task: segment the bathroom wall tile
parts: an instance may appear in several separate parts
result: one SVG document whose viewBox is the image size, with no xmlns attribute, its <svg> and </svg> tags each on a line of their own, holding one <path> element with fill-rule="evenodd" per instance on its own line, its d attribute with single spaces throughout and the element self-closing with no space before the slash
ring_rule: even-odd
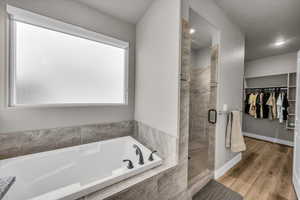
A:
<svg viewBox="0 0 300 200">
<path fill-rule="evenodd" d="M 192 68 L 191 71 L 191 91 L 195 90 L 201 93 L 202 92 L 207 92 L 209 89 L 209 84 L 211 80 L 210 77 L 210 66 L 203 68 Z"/>
<path fill-rule="evenodd" d="M 179 194 L 177 194 L 173 197 L 172 197 L 169 199 L 167 200 L 191 200 L 193 199 L 188 196 L 188 192 L 186 190 L 184 191 Z"/>
<path fill-rule="evenodd" d="M 104 124 L 86 125 L 75 127 L 58 128 L 39 130 L 28 131 L 9 133 L 4 133 L 0 134 L 0 159 L 9 158 L 29 154 L 41 152 L 58 149 L 82 144 L 119 137 L 133 135 L 134 129 L 134 121 L 124 121 L 122 122 L 108 123 Z"/>
<path fill-rule="evenodd" d="M 189 29 L 190 29 L 189 25 L 187 22 L 183 22 L 182 25 L 182 29 L 183 29 L 182 33 L 182 37 L 181 54 L 181 78 L 185 80 L 185 81 L 189 81 L 191 78 L 190 70 L 190 66 L 191 42 L 191 34 L 189 33 Z"/>
<path fill-rule="evenodd" d="M 218 82 L 218 68 L 219 52 L 219 47 L 220 46 L 216 45 L 212 47 L 211 56 L 211 82 L 216 83 Z"/>
<path fill-rule="evenodd" d="M 209 141 L 208 158 L 208 166 L 209 170 L 214 171 L 215 169 L 215 135 L 216 133 L 215 128 L 216 130 L 215 125 L 210 125 L 209 128 L 208 132 L 209 134 Z"/>
<path fill-rule="evenodd" d="M 97 142 L 103 140 L 111 139 L 119 137 L 128 136 L 133 134 L 134 123 L 131 121 L 121 121 L 123 122 L 105 123 L 101 124 L 85 125 L 73 128 L 75 130 L 77 138 L 80 138 L 80 144 L 90 143 L 93 142 Z M 74 131 L 73 134 L 74 136 Z M 79 137 L 78 136 L 79 133 Z"/>
<path fill-rule="evenodd" d="M 140 122 L 136 122 L 136 126 L 135 126 L 137 130 L 135 133 L 134 137 L 140 142 L 152 150 L 157 150 L 158 152 L 157 154 L 163 158 L 165 162 L 176 162 L 177 142 L 177 138 L 173 136 L 169 135 L 164 132 L 149 126 Z"/>
<path fill-rule="evenodd" d="M 182 163 L 184 164 L 179 164 L 172 170 L 161 175 L 158 180 L 158 189 L 159 197 L 162 199 L 169 199 L 176 196 L 174 194 L 178 194 L 186 190 L 187 186 L 187 163 Z"/>
<path fill-rule="evenodd" d="M 150 200 L 158 200 L 163 198 L 158 198 L 158 192 L 157 181 L 157 177 L 152 177 L 154 178 L 151 178 L 124 191 L 106 199 L 105 200 Z M 91 197 L 88 198 L 88 200 L 97 200 L 91 196 Z"/>
<path fill-rule="evenodd" d="M 56 142 L 58 138 L 57 138 L 56 134 L 54 134 L 53 130 L 49 130 L 28 131 L 24 132 L 25 139 L 22 141 L 21 148 L 21 154 L 24 155 L 28 154 L 41 152 L 56 149 Z"/>
<path fill-rule="evenodd" d="M 94 142 L 120 137 L 132 135 L 134 130 L 134 122 L 130 121 L 122 121 L 124 122 L 110 123 L 104 124 L 100 124 L 81 126 L 80 128 L 81 138 L 81 142 L 82 144 Z"/>
<path fill-rule="evenodd" d="M 180 99 L 180 125 L 179 144 L 179 154 L 178 161 L 179 163 L 187 161 L 188 155 L 188 140 L 189 134 L 188 136 L 189 131 L 189 127 L 190 115 L 189 117 L 190 109 L 190 87 L 188 82 L 181 82 L 181 87 L 180 94 L 181 92 Z"/>
<path fill-rule="evenodd" d="M 56 144 L 56 148 L 62 148 L 74 146 L 79 145 L 81 144 L 81 140 L 80 127 L 70 127 L 68 128 L 59 128 L 55 130 L 55 134 L 57 138 Z"/>
<path fill-rule="evenodd" d="M 0 148 L 0 159 L 6 159 L 6 158 L 19 156 L 21 153 L 21 148 L 22 134 L 14 133 L 10 133 L 8 134 L 0 134 L 0 139 L 1 143 Z"/>
</svg>

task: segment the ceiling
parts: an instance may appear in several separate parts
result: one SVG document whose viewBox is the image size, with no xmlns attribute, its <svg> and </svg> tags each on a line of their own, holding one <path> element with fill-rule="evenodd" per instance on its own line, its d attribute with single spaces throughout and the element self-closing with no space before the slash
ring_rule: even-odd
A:
<svg viewBox="0 0 300 200">
<path fill-rule="evenodd" d="M 120 19 L 127 22 L 134 24 L 136 24 L 138 21 L 143 15 L 146 10 L 153 0 L 125 0 L 127 1 L 121 0 L 73 0 L 79 2 L 88 6 L 96 9 L 102 12 Z"/>
<path fill-rule="evenodd" d="M 209 47 L 212 45 L 212 37 L 214 33 L 215 29 L 212 25 L 194 11 L 191 8 L 190 11 L 190 25 L 195 31 L 195 32 L 192 36 L 192 49 L 195 50 L 199 50 L 204 48 Z"/>
<path fill-rule="evenodd" d="M 246 1 L 242 0 L 214 0 L 240 28 L 245 32 L 246 38 L 246 60 L 251 60 L 264 57 L 281 54 L 289 52 L 300 50 L 300 0 L 250 0 Z M 287 42 L 284 45 L 280 46 L 273 45 L 279 40 Z"/>
</svg>

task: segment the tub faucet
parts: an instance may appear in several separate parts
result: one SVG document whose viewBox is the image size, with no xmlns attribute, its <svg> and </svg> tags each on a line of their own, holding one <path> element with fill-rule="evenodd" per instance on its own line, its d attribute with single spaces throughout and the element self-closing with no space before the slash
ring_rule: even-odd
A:
<svg viewBox="0 0 300 200">
<path fill-rule="evenodd" d="M 123 162 L 128 162 L 127 168 L 129 169 L 133 169 L 134 167 L 132 161 L 128 159 L 124 159 L 126 160 L 123 160 Z"/>
<path fill-rule="evenodd" d="M 138 146 L 134 144 L 133 146 L 136 150 L 136 155 L 140 156 L 139 157 L 139 164 L 142 165 L 144 164 L 144 160 L 143 155 L 141 150 Z"/>
<path fill-rule="evenodd" d="M 158 152 L 155 150 L 153 151 L 152 151 L 148 159 L 150 161 L 154 161 L 153 154 Z"/>
</svg>

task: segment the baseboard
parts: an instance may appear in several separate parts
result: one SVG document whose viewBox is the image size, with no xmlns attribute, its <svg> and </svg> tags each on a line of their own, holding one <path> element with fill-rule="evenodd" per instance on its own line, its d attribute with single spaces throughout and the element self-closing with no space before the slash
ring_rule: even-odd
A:
<svg viewBox="0 0 300 200">
<path fill-rule="evenodd" d="M 279 139 L 265 136 L 260 135 L 252 133 L 247 132 L 243 132 L 243 135 L 249 137 L 262 140 L 275 143 L 289 146 L 293 147 L 294 145 L 294 143 L 290 141 L 286 140 Z"/>
<path fill-rule="evenodd" d="M 299 199 L 300 197 L 300 190 L 299 192 L 300 184 L 300 180 L 297 175 L 298 174 L 294 174 L 293 177 L 293 183 L 296 194 Z"/>
<path fill-rule="evenodd" d="M 214 178 L 216 179 L 220 178 L 222 176 L 228 171 L 232 168 L 238 163 L 240 162 L 242 158 L 242 154 L 240 153 L 238 154 L 233 158 L 229 161 L 225 163 L 222 167 L 216 170 L 215 169 Z"/>
</svg>

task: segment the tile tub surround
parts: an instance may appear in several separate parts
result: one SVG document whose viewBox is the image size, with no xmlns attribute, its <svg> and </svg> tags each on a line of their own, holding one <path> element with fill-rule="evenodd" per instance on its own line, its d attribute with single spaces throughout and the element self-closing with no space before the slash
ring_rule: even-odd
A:
<svg viewBox="0 0 300 200">
<path fill-rule="evenodd" d="M 31 199 L 50 200 L 69 200 L 78 198 L 96 191 L 101 190 L 108 186 L 121 182 L 131 177 L 137 176 L 162 165 L 162 161 L 156 154 L 153 161 L 145 160 L 143 165 L 138 164 L 139 158 L 135 153 L 133 145 L 137 145 L 145 156 L 152 152 L 131 136 L 127 136 L 78 146 L 51 151 L 14 158 L 1 161 L 0 177 L 15 176 L 17 181 L 5 196 L 3 200 L 27 200 Z M 131 159 L 134 169 L 127 169 L 128 164 L 121 161 L 124 159 Z"/>
<path fill-rule="evenodd" d="M 75 127 L 57 128 L 40 130 L 26 131 L 20 132 L 4 133 L 0 134 L 0 159 L 5 159 L 18 156 L 41 152 L 53 150 L 83 144 L 89 143 L 125 136 L 129 136 L 133 134 L 134 130 L 134 121 L 123 121 L 121 122 L 109 123 L 77 126 Z"/>
<path fill-rule="evenodd" d="M 134 135 L 132 136 L 144 145 L 153 151 L 154 150 L 156 150 L 158 155 L 162 157 L 165 163 L 175 163 L 177 162 L 177 158 L 176 154 L 177 150 L 177 138 L 164 132 L 157 129 L 151 127 L 141 122 L 135 121 Z M 148 159 L 147 156 L 146 159 Z"/>
</svg>

